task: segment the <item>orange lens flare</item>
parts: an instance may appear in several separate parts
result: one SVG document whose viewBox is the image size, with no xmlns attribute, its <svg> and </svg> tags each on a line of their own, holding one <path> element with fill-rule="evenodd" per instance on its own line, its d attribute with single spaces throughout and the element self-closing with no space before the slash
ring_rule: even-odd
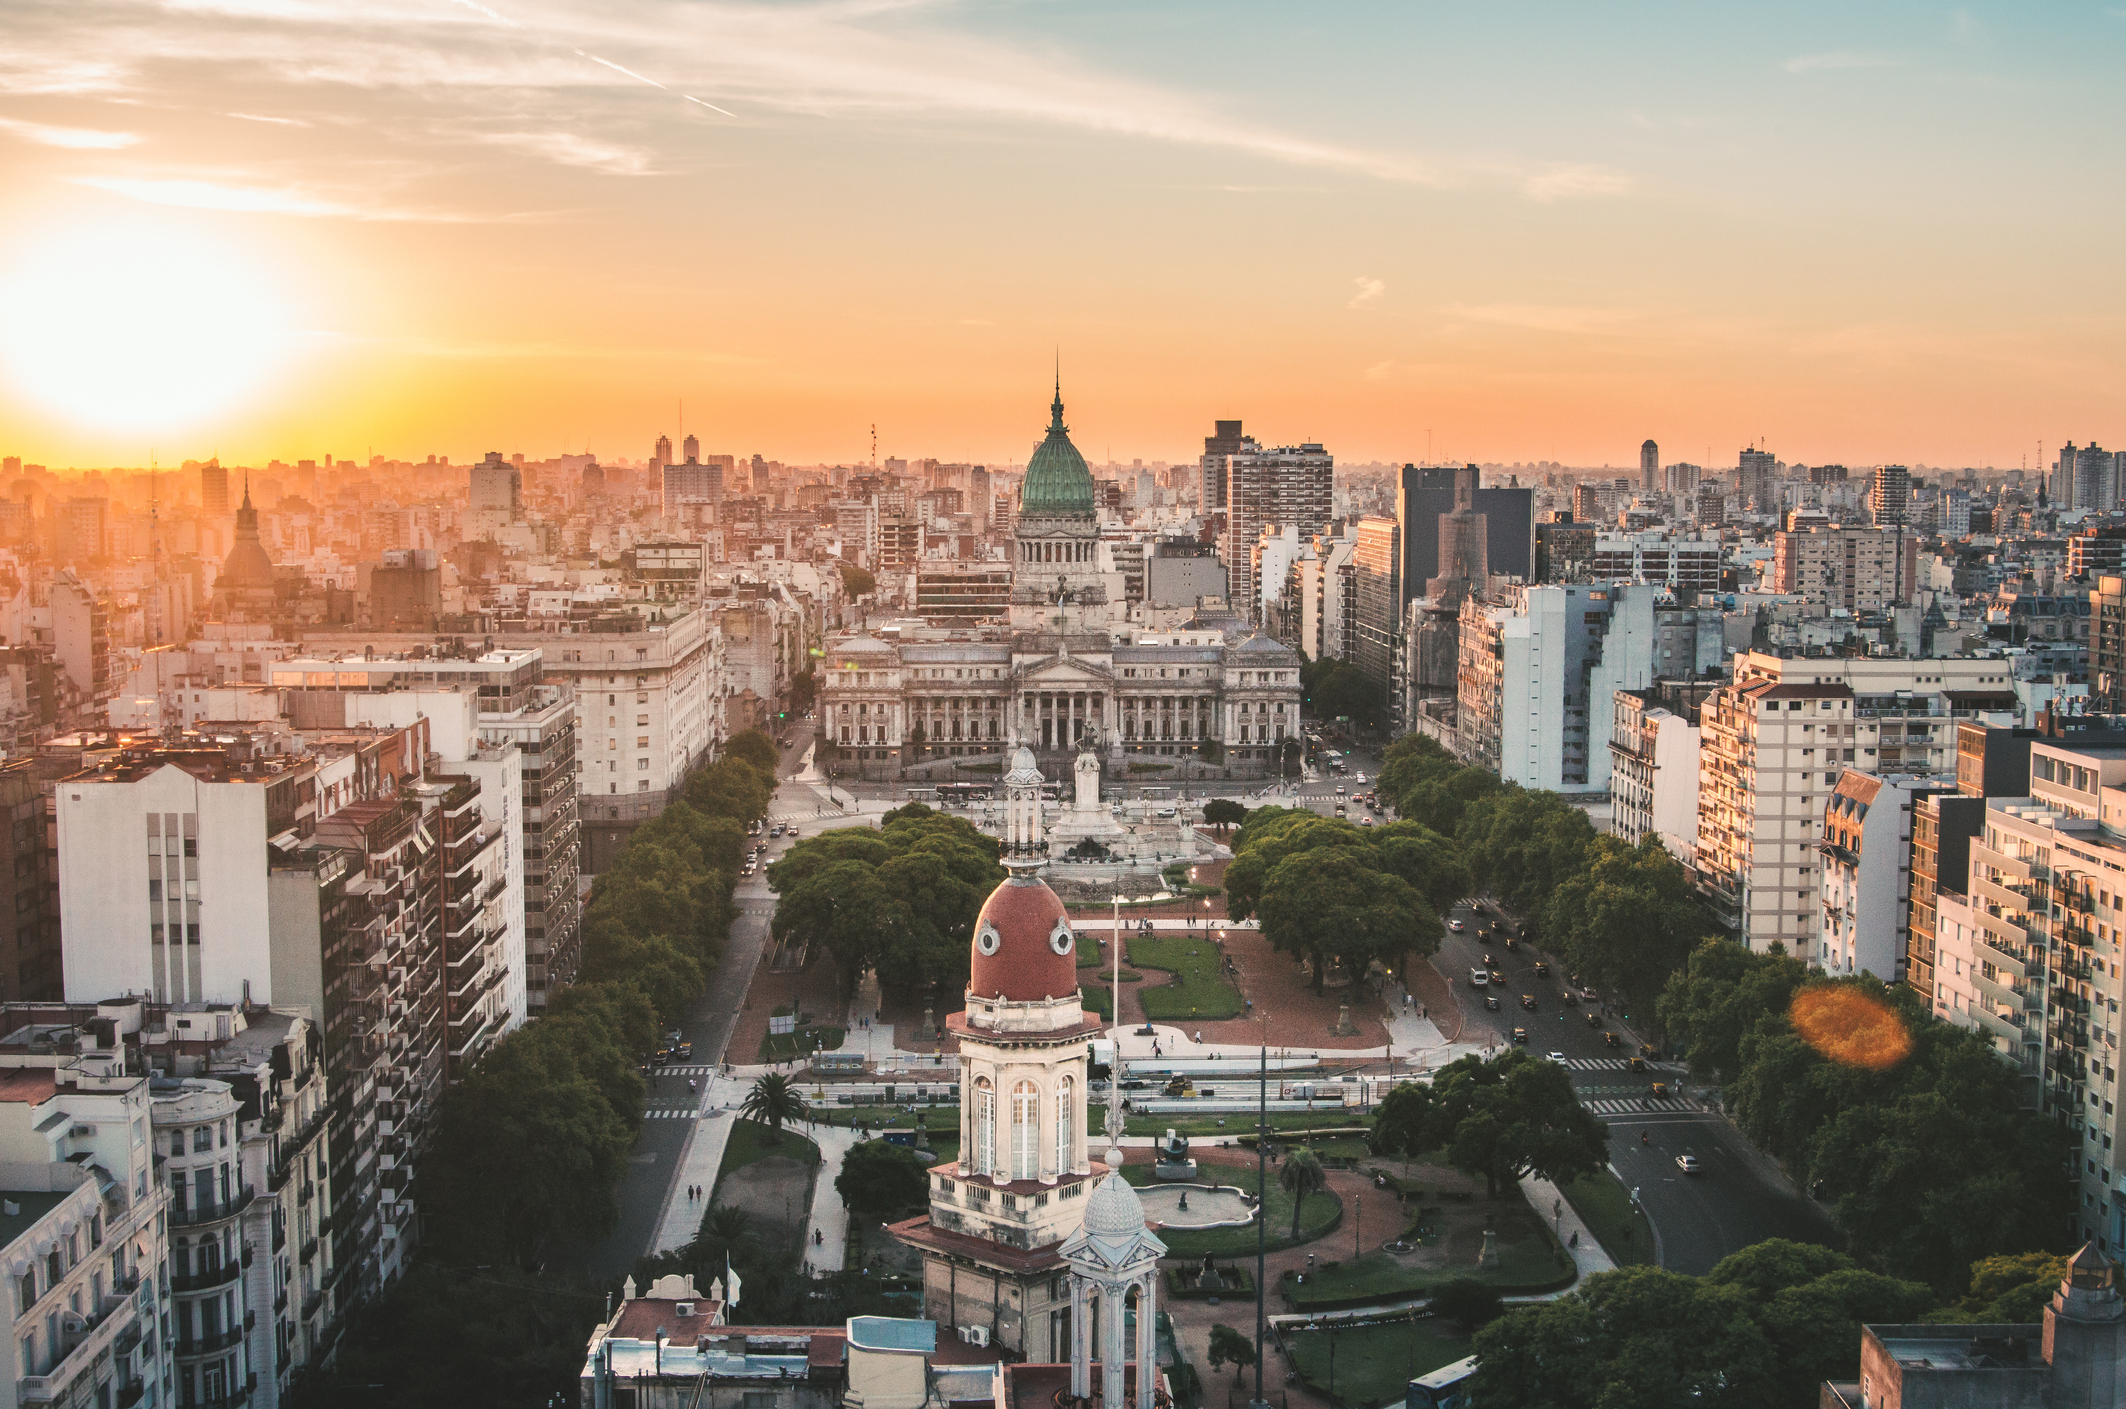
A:
<svg viewBox="0 0 2126 1409">
<path fill-rule="evenodd" d="M 1801 989 L 1792 1001 L 1789 1017 L 1799 1035 L 1825 1057 L 1841 1064 L 1871 1070 L 1886 1070 L 1910 1056 L 1914 1044 L 1910 1033 L 1897 1013 L 1885 1003 L 1849 986 L 1826 985 Z"/>
</svg>

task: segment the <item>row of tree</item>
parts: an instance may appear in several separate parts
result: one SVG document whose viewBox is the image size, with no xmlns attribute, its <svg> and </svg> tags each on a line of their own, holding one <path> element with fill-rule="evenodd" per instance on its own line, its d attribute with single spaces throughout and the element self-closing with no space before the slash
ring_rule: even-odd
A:
<svg viewBox="0 0 2126 1409">
<path fill-rule="evenodd" d="M 780 895 L 770 931 L 780 943 L 797 936 L 826 949 L 846 986 L 874 967 L 886 984 L 921 988 L 933 984 L 952 997 L 965 990 L 974 922 L 990 892 L 1004 879 L 997 841 L 962 818 L 912 802 L 883 816 L 879 829 L 849 826 L 803 838 L 767 869 L 771 885 Z"/>
<path fill-rule="evenodd" d="M 1693 1072 L 1721 1083 L 1736 1123 L 1759 1148 L 1778 1158 L 1797 1183 L 1831 1204 L 1837 1223 L 1864 1262 L 1921 1278 L 1943 1294 L 1961 1287 L 1966 1268 L 1981 1258 L 2058 1247 L 2072 1224 L 2068 1139 L 2058 1125 L 2023 1106 L 2023 1074 L 1999 1057 L 1981 1034 L 1940 1021 L 1912 989 L 1868 978 L 1823 980 L 1790 956 L 1753 954 L 1732 943 L 1714 940 L 1699 947 L 1668 985 L 1659 1007 L 1671 1039 L 1685 1047 Z M 1820 1034 L 1796 1029 L 1796 997 L 1835 998 L 1846 1026 L 1868 1022 L 1898 1037 L 1901 1058 L 1872 1063 L 1843 1059 Z"/>
<path fill-rule="evenodd" d="M 1607 1161 L 1608 1128 L 1580 1104 L 1565 1067 L 1512 1048 L 1488 1061 L 1470 1054 L 1440 1069 L 1430 1084 L 1400 1083 L 1387 1094 L 1378 1108 L 1372 1139 L 1376 1152 L 1409 1158 L 1440 1149 L 1451 1166 L 1486 1180 L 1488 1196 L 1495 1198 L 1525 1175 L 1536 1174 L 1560 1184 L 1597 1173 Z"/>
</svg>

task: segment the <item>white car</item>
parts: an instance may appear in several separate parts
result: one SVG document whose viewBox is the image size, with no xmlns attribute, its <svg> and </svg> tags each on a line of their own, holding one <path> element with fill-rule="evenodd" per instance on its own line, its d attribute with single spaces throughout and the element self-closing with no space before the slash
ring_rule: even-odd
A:
<svg viewBox="0 0 2126 1409">
<path fill-rule="evenodd" d="M 1354 774 L 1354 782 L 1359 785 L 1365 785 L 1368 781 L 1366 776 L 1362 773 Z"/>
<path fill-rule="evenodd" d="M 1694 1155 L 1684 1154 L 1676 1157 L 1675 1162 L 1679 1170 L 1687 1175 L 1695 1175 L 1701 1172 L 1701 1163 Z"/>
<path fill-rule="evenodd" d="M 1565 1063 L 1567 1059 L 1565 1054 L 1559 1051 L 1551 1051 L 1546 1054 L 1548 1060 L 1561 1064 Z"/>
<path fill-rule="evenodd" d="M 1448 928 L 1452 931 L 1458 933 L 1465 932 L 1467 928 L 1466 922 L 1459 919 L 1453 919 L 1448 922 Z"/>
</svg>

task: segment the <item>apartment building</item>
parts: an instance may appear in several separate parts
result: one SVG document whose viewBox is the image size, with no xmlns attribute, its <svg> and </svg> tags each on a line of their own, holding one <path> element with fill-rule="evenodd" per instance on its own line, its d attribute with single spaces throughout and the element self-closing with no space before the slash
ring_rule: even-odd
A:
<svg viewBox="0 0 2126 1409">
<path fill-rule="evenodd" d="M 1821 880 L 1817 853 L 1825 798 L 1844 769 L 1947 780 L 1956 776 L 1956 725 L 2013 704 L 2010 661 L 1980 658 L 1927 659 L 1779 656 L 1754 650 L 1736 657 L 1732 683 L 1709 696 L 1703 708 L 1697 867 L 1699 884 L 1723 924 L 1757 950 L 1776 940 L 1801 957 L 1816 962 Z"/>
<path fill-rule="evenodd" d="M 1400 723 L 1401 701 L 1389 687 L 1401 672 L 1400 656 L 1403 642 L 1400 527 L 1392 517 L 1365 514 L 1354 526 L 1350 559 L 1355 611 L 1348 619 L 1351 663 L 1389 700 L 1388 721 L 1392 733 Z"/>
<path fill-rule="evenodd" d="M 1226 456 L 1226 523 L 1223 554 L 1229 573 L 1229 599 L 1253 621 L 1259 618 L 1261 594 L 1251 556 L 1266 526 L 1291 531 L 1304 538 L 1322 530 L 1334 515 L 1333 458 L 1319 443 L 1265 449 L 1249 441 L 1241 452 Z"/>
<path fill-rule="evenodd" d="M 1569 793 L 1604 793 L 1610 788 L 1611 752 L 1608 746 L 1616 691 L 1646 688 L 1652 681 L 1655 587 L 1642 585 L 1541 585 L 1516 588 L 1503 606 L 1472 596 L 1464 602 L 1460 622 L 1457 726 L 1461 759 L 1525 786 Z"/>
<path fill-rule="evenodd" d="M 1835 976 L 1869 973 L 1887 983 L 1903 980 L 1908 949 L 1914 804 L 1919 795 L 1949 791 L 1905 777 L 1885 777 L 1847 768 L 1826 796 L 1816 851 L 1819 858 L 1820 916 L 1818 967 Z"/>
<path fill-rule="evenodd" d="M 1612 831 L 1633 846 L 1651 832 L 1678 860 L 1689 866 L 1695 853 L 1698 810 L 1700 729 L 1691 722 L 1656 703 L 1658 692 L 1650 690 L 1617 690 L 1613 695 L 1613 722 L 1610 742 Z"/>
<path fill-rule="evenodd" d="M 1919 538 L 1908 530 L 1895 526 L 1883 528 L 1826 528 L 1782 530 L 1774 536 L 1773 591 L 1802 597 L 1812 605 L 1862 613 L 1880 613 L 1896 603 L 1912 601 L 1916 593 Z"/>
<path fill-rule="evenodd" d="M 1594 542 L 1586 580 L 1659 583 L 1679 592 L 1716 592 L 1720 589 L 1724 552 L 1718 539 L 1682 538 L 1658 531 L 1624 535 L 1599 535 Z"/>
</svg>

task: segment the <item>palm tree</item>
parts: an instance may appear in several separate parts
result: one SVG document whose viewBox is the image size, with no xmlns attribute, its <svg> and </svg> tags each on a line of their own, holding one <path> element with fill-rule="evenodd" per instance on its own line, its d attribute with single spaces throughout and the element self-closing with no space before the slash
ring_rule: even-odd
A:
<svg viewBox="0 0 2126 1409">
<path fill-rule="evenodd" d="M 1303 1149 L 1288 1155 L 1280 1171 L 1279 1180 L 1281 1188 L 1292 1196 L 1293 1204 L 1292 1236 L 1296 1239 L 1299 1231 L 1304 1200 L 1311 1195 L 1322 1191 L 1326 1184 L 1325 1173 L 1319 1160 L 1311 1150 Z"/>
<path fill-rule="evenodd" d="M 780 1143 L 783 1123 L 808 1119 L 809 1108 L 801 1093 L 783 1073 L 769 1073 L 757 1079 L 741 1106 L 741 1113 L 745 1116 L 768 1125 L 771 1132 L 766 1142 L 771 1145 Z"/>
<path fill-rule="evenodd" d="M 736 1263 L 755 1246 L 756 1236 L 749 1214 L 744 1210 L 730 1205 L 714 1205 L 705 1212 L 698 1230 L 694 1251 L 699 1266 L 721 1269 L 727 1260 Z"/>
</svg>

